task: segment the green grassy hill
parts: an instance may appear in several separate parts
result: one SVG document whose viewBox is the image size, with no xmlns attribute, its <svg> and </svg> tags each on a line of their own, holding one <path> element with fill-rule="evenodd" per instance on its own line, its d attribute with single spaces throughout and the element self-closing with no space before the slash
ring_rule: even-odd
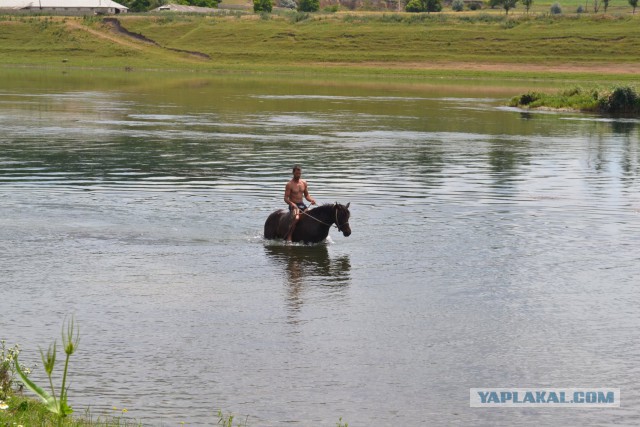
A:
<svg viewBox="0 0 640 427">
<path fill-rule="evenodd" d="M 15 66 L 80 67 L 248 72 L 299 72 L 333 74 L 380 74 L 470 76 L 487 73 L 497 76 L 523 76 L 534 77 L 557 76 L 609 76 L 613 79 L 634 80 L 640 67 L 640 15 L 572 15 L 552 16 L 545 14 L 505 14 L 476 12 L 425 14 L 369 13 L 305 14 L 293 12 L 262 16 L 238 13 L 225 16 L 167 15 L 121 15 L 117 18 L 127 34 L 98 18 L 0 16 L 0 65 Z M 132 37 L 131 32 L 145 37 Z"/>
</svg>

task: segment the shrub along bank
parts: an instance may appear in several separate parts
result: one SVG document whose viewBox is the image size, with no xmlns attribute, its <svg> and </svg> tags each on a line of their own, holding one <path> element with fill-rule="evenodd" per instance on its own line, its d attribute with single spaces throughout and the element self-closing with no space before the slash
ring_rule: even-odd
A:
<svg viewBox="0 0 640 427">
<path fill-rule="evenodd" d="M 511 100 L 510 105 L 516 107 L 533 108 L 567 109 L 588 112 L 593 112 L 616 115 L 640 115 L 640 93 L 632 86 L 621 86 L 610 88 L 583 89 L 579 86 L 563 90 L 555 94 L 547 94 L 536 92 L 531 92 L 515 97 Z"/>
</svg>

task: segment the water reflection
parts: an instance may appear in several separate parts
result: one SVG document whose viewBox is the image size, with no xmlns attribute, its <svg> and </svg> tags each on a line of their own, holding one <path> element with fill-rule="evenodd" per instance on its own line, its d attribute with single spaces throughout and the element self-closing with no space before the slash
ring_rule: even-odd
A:
<svg viewBox="0 0 640 427">
<path fill-rule="evenodd" d="M 631 134 L 635 129 L 637 125 L 637 122 L 633 120 L 625 121 L 627 120 L 612 120 L 611 123 L 611 128 L 612 132 L 616 134 L 627 135 Z"/>
<path fill-rule="evenodd" d="M 526 111 L 521 111 L 520 114 L 521 119 L 526 120 L 532 120 L 534 117 L 535 116 L 531 113 Z"/>
<path fill-rule="evenodd" d="M 529 156 L 525 148 L 511 141 L 494 140 L 488 152 L 488 162 L 493 182 L 492 187 L 499 192 L 501 197 L 507 196 L 512 197 L 517 193 L 516 182 L 524 172 L 520 169 L 529 162 Z"/>
<path fill-rule="evenodd" d="M 494 173 L 502 173 L 510 175 L 515 173 L 520 162 L 519 156 L 519 152 L 499 144 L 491 149 L 488 154 L 490 167 Z"/>
<path fill-rule="evenodd" d="M 265 246 L 265 253 L 278 265 L 284 267 L 287 281 L 287 304 L 292 311 L 299 311 L 304 302 L 304 296 L 309 286 L 318 285 L 332 292 L 336 291 L 340 292 L 349 284 L 351 265 L 349 255 L 346 254 L 331 258 L 327 246 L 323 244 L 306 246 L 298 245 L 288 245 L 277 244 Z"/>
</svg>

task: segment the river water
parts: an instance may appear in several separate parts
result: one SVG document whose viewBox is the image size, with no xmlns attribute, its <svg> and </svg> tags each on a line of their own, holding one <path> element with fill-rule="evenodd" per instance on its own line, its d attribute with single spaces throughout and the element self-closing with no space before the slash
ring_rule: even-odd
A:
<svg viewBox="0 0 640 427">
<path fill-rule="evenodd" d="M 0 338 L 22 346 L 22 361 L 36 366 L 39 349 L 58 337 L 65 316 L 74 315 L 81 332 L 80 348 L 71 360 L 69 400 L 79 414 L 89 406 L 94 415 L 122 413 L 147 425 L 216 425 L 218 408 L 251 426 L 334 426 L 340 417 L 351 426 L 639 424 L 640 324 L 640 154 L 639 121 L 569 113 L 523 112 L 503 107 L 510 96 L 522 93 L 522 87 L 478 89 L 471 81 L 457 85 L 389 82 L 309 82 L 261 77 L 108 75 L 3 71 L 0 100 Z M 320 203 L 350 202 L 352 235 L 346 238 L 333 229 L 327 243 L 309 247 L 262 240 L 262 225 L 270 212 L 283 206 L 283 190 L 294 163 L 301 164 L 311 193 Z M 469 389 L 473 387 L 620 387 L 622 407 L 605 409 L 545 409 L 469 408 Z M 42 366 L 37 366 L 31 377 L 42 383 Z"/>
</svg>

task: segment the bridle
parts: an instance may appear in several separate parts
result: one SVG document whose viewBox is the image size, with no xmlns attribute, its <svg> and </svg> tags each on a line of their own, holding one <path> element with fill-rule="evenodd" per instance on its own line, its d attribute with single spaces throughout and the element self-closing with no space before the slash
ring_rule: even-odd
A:
<svg viewBox="0 0 640 427">
<path fill-rule="evenodd" d="M 342 224 L 338 224 L 338 209 L 335 209 L 335 222 L 334 226 L 335 225 L 339 232 L 342 232 L 342 228 L 346 225 L 349 225 L 349 222 L 347 221 Z M 328 224 L 315 217 L 304 211 L 300 211 L 302 213 L 322 224 L 331 228 L 332 224 Z M 335 207 L 339 205 L 335 204 L 332 206 Z"/>
<path fill-rule="evenodd" d="M 341 225 L 338 222 L 338 208 L 336 208 L 335 211 L 335 224 L 339 232 L 342 232 L 342 228 L 346 225 L 349 225 L 349 221 L 348 220 Z"/>
</svg>

